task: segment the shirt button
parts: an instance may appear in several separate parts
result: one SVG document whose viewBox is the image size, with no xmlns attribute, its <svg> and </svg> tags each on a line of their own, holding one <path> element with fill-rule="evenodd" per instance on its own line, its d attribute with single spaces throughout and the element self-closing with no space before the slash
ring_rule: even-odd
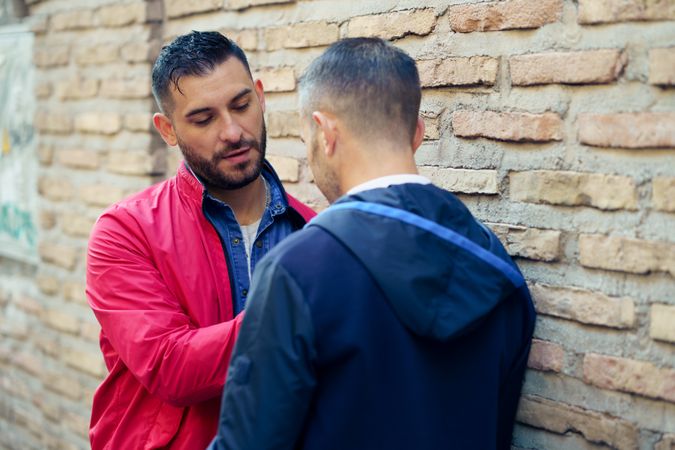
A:
<svg viewBox="0 0 675 450">
<path fill-rule="evenodd" d="M 245 297 L 247 297 L 248 292 L 247 289 L 244 289 L 242 292 L 242 296 Z"/>
<path fill-rule="evenodd" d="M 239 238 L 233 238 L 232 241 L 233 244 L 235 245 L 239 244 L 240 241 Z"/>
<path fill-rule="evenodd" d="M 257 240 L 255 244 L 257 248 L 262 248 L 263 244 L 261 240 Z"/>
<path fill-rule="evenodd" d="M 280 203 L 276 203 L 278 204 L 275 204 L 275 208 L 278 210 L 282 208 L 282 205 Z"/>
</svg>

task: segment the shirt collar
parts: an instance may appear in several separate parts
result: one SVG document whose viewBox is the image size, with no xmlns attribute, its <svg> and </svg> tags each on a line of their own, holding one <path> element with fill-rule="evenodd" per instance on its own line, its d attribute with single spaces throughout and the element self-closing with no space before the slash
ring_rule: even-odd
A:
<svg viewBox="0 0 675 450">
<path fill-rule="evenodd" d="M 420 184 L 431 184 L 431 180 L 421 175 L 415 174 L 398 174 L 394 175 L 390 175 L 369 180 L 363 183 L 353 187 L 345 195 L 351 195 L 368 190 L 379 188 L 385 188 L 390 186 L 409 183 Z"/>
<path fill-rule="evenodd" d="M 273 216 L 281 214 L 285 212 L 288 205 L 280 181 L 273 170 L 268 164 L 266 160 L 262 168 L 261 175 L 267 180 L 270 191 L 270 203 L 267 208 L 268 208 Z M 215 202 L 224 203 L 211 195 L 206 188 L 203 182 L 194 172 L 185 160 L 184 165 L 192 176 L 202 185 L 205 198 Z"/>
</svg>

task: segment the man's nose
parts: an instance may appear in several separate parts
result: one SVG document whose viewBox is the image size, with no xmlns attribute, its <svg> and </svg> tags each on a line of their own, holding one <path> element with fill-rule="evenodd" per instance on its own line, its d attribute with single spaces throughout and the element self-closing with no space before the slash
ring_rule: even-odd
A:
<svg viewBox="0 0 675 450">
<path fill-rule="evenodd" d="M 220 138 L 223 142 L 238 143 L 241 139 L 243 130 L 238 123 L 230 118 L 225 118 L 222 128 L 220 131 Z"/>
</svg>

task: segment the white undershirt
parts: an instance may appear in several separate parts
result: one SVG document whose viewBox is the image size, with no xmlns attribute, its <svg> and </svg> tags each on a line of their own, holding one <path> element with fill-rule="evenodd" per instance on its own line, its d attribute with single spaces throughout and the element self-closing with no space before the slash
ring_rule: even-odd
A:
<svg viewBox="0 0 675 450">
<path fill-rule="evenodd" d="M 420 184 L 431 184 L 431 180 L 421 175 L 415 174 L 396 174 L 372 179 L 356 186 L 352 187 L 345 195 L 351 195 L 368 190 L 379 188 L 385 188 L 390 186 L 409 183 Z"/>
<path fill-rule="evenodd" d="M 252 247 L 254 243 L 258 230 L 260 223 L 262 218 L 257 221 L 251 224 L 247 225 L 240 225 L 244 243 L 247 261 L 249 280 L 251 279 L 251 259 Z"/>
</svg>

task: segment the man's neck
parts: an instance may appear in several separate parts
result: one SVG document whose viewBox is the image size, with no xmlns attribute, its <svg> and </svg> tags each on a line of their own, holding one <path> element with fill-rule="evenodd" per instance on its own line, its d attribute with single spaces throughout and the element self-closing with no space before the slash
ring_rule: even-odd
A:
<svg viewBox="0 0 675 450">
<path fill-rule="evenodd" d="M 372 158 L 368 160 L 362 159 L 351 168 L 343 169 L 340 186 L 343 194 L 352 188 L 368 181 L 383 177 L 394 175 L 409 174 L 418 174 L 417 167 L 410 151 L 409 156 L 404 153 L 390 153 L 381 158 Z M 359 167 L 355 171 L 353 167 Z"/>
<path fill-rule="evenodd" d="M 249 225 L 260 220 L 264 212 L 266 204 L 266 185 L 261 174 L 259 177 L 247 185 L 238 189 L 227 190 L 210 187 L 208 189 L 210 194 L 231 207 L 239 224 L 242 225 Z"/>
</svg>

